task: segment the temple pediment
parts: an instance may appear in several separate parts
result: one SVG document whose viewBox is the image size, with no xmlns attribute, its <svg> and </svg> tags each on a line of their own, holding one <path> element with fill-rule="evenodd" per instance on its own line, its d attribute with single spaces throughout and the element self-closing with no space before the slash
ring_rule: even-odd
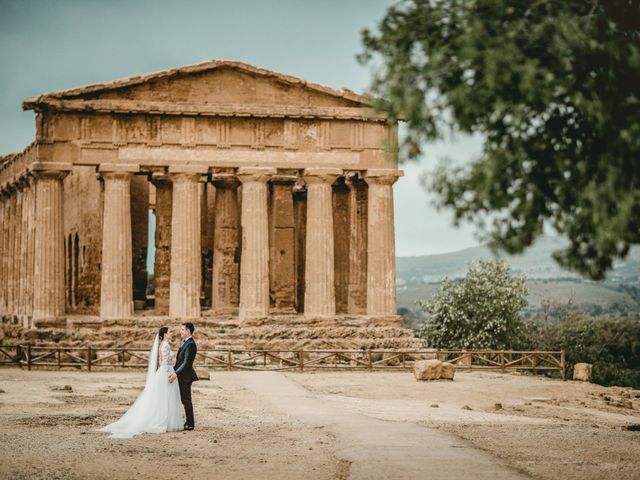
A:
<svg viewBox="0 0 640 480">
<path fill-rule="evenodd" d="M 293 107 L 310 109 L 345 108 L 356 109 L 370 106 L 371 99 L 345 89 L 337 90 L 308 82 L 304 80 L 239 62 L 222 60 L 216 60 L 113 81 L 80 87 L 27 98 L 23 103 L 23 109 L 53 108 L 63 110 L 78 110 L 87 107 L 97 110 L 119 110 L 124 107 L 169 105 L 182 106 L 188 112 L 207 111 L 219 106 L 223 109 L 236 108 L 240 110 L 251 108 L 258 109 L 268 107 Z"/>
<path fill-rule="evenodd" d="M 315 166 L 356 170 L 396 168 L 397 134 L 395 126 L 388 123 L 386 115 L 372 108 L 373 98 L 359 95 L 347 89 L 336 90 L 290 76 L 234 61 L 212 61 L 149 74 L 49 93 L 26 99 L 22 107 L 36 111 L 35 155 L 21 154 L 1 164 L 0 182 L 30 168 L 34 158 L 41 162 L 81 165 L 123 164 L 147 171 L 190 165 L 207 172 L 211 169 L 258 165 L 284 169 L 300 169 Z"/>
</svg>

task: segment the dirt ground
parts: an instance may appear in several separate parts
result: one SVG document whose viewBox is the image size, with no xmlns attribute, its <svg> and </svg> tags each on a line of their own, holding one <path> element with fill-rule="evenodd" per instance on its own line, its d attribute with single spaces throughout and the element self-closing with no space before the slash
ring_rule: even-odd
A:
<svg viewBox="0 0 640 480">
<path fill-rule="evenodd" d="M 137 396 L 144 381 L 145 372 L 81 372 L 25 371 L 13 368 L 0 369 L 0 477 L 18 479 L 91 478 L 169 478 L 189 472 L 190 478 L 277 478 L 338 479 L 359 477 L 352 459 L 344 451 L 332 412 L 366 418 L 387 425 L 453 434 L 450 447 L 469 448 L 468 455 L 480 450 L 504 472 L 512 471 L 542 479 L 640 479 L 640 432 L 623 430 L 624 425 L 640 424 L 640 392 L 622 388 L 612 388 L 519 375 L 481 372 L 457 372 L 454 381 L 416 382 L 408 372 L 325 372 L 311 373 L 235 372 L 211 372 L 211 380 L 194 383 L 196 431 L 161 434 L 147 434 L 126 440 L 115 440 L 94 430 L 118 418 Z M 286 407 L 264 394 L 272 383 L 275 391 L 280 383 L 272 379 L 295 384 L 304 397 L 324 406 L 313 421 Z M 438 455 L 439 443 L 424 445 L 425 454 Z M 251 386 L 261 379 L 260 392 Z M 427 467 L 422 475 L 414 478 L 429 478 Z M 56 389 L 69 384 L 71 391 Z"/>
</svg>

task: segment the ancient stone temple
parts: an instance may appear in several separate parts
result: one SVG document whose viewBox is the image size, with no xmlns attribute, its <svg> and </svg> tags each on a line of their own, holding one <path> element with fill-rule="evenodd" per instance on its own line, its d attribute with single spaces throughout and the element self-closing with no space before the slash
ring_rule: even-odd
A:
<svg viewBox="0 0 640 480">
<path fill-rule="evenodd" d="M 0 158 L 0 312 L 4 322 L 38 331 L 55 329 L 70 338 L 84 331 L 99 332 L 111 327 L 132 329 L 193 318 L 213 345 L 223 343 L 223 334 L 235 336 L 229 343 L 262 346 L 260 338 L 280 339 L 279 345 L 400 345 L 408 336 L 396 317 L 393 184 L 402 174 L 396 164 L 397 130 L 370 108 L 370 99 L 344 89 L 339 91 L 238 62 L 214 61 L 28 98 L 22 107 L 36 112 L 36 140 L 22 152 Z M 154 266 L 151 278 L 146 264 Z"/>
</svg>

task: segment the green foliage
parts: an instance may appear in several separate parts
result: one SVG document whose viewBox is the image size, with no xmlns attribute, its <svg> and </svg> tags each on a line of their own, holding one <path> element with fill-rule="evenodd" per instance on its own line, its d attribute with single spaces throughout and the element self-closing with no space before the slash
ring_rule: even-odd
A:
<svg viewBox="0 0 640 480">
<path fill-rule="evenodd" d="M 417 301 L 427 315 L 427 319 L 419 331 L 418 336 L 424 338 L 430 347 L 443 348 L 470 348 L 505 349 L 517 347 L 523 335 L 523 322 L 519 313 L 527 304 L 526 296 L 527 292 L 524 276 L 515 276 L 511 274 L 507 263 L 501 259 L 491 261 L 480 261 L 476 264 L 472 264 L 465 278 L 457 282 L 444 277 L 440 290 L 428 301 Z"/>
<path fill-rule="evenodd" d="M 575 363 L 584 362 L 593 364 L 593 382 L 608 386 L 629 386 L 640 389 L 640 320 L 628 318 L 590 318 L 574 312 L 555 322 L 531 321 L 527 324 L 529 348 L 541 350 L 565 350 L 568 373 L 570 376 Z"/>
<path fill-rule="evenodd" d="M 551 1 L 490 0 L 406 0 L 389 9 L 376 32 L 363 31 L 364 52 L 359 61 L 379 66 L 372 88 L 374 94 L 386 99 L 377 106 L 388 113 L 392 122 L 404 117 L 409 131 L 402 152 L 408 158 L 419 156 L 422 143 L 439 138 L 450 129 L 468 133 L 481 133 L 485 139 L 482 156 L 466 169 L 441 165 L 428 186 L 438 194 L 438 205 L 454 209 L 456 221 L 472 221 L 486 234 L 493 247 L 517 254 L 541 235 L 545 221 L 570 240 L 570 245 L 553 256 L 563 266 L 601 280 L 616 258 L 625 258 L 631 245 L 640 243 L 640 7 L 637 0 L 573 0 Z"/>
</svg>

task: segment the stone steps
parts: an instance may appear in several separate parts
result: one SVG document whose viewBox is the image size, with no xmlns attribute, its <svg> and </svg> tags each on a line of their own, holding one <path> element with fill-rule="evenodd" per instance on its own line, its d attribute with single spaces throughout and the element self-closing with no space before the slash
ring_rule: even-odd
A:
<svg viewBox="0 0 640 480">
<path fill-rule="evenodd" d="M 241 322 L 235 317 L 204 317 L 196 321 L 196 338 L 201 349 L 268 349 L 272 350 L 325 349 L 376 349 L 421 348 L 422 341 L 415 338 L 411 330 L 400 327 L 398 317 L 376 318 L 352 316 L 340 316 L 328 319 L 324 318 L 310 319 L 297 315 L 281 315 Z M 150 341 L 159 327 L 167 325 L 177 327 L 179 321 L 157 316 L 144 316 L 112 320 L 101 320 L 95 317 L 71 316 L 65 320 L 40 326 L 32 329 L 25 329 L 16 324 L 2 324 L 0 343 L 29 342 L 33 344 L 48 345 L 111 347 L 148 348 Z M 174 328 L 173 342 L 177 343 L 176 333 Z"/>
</svg>

